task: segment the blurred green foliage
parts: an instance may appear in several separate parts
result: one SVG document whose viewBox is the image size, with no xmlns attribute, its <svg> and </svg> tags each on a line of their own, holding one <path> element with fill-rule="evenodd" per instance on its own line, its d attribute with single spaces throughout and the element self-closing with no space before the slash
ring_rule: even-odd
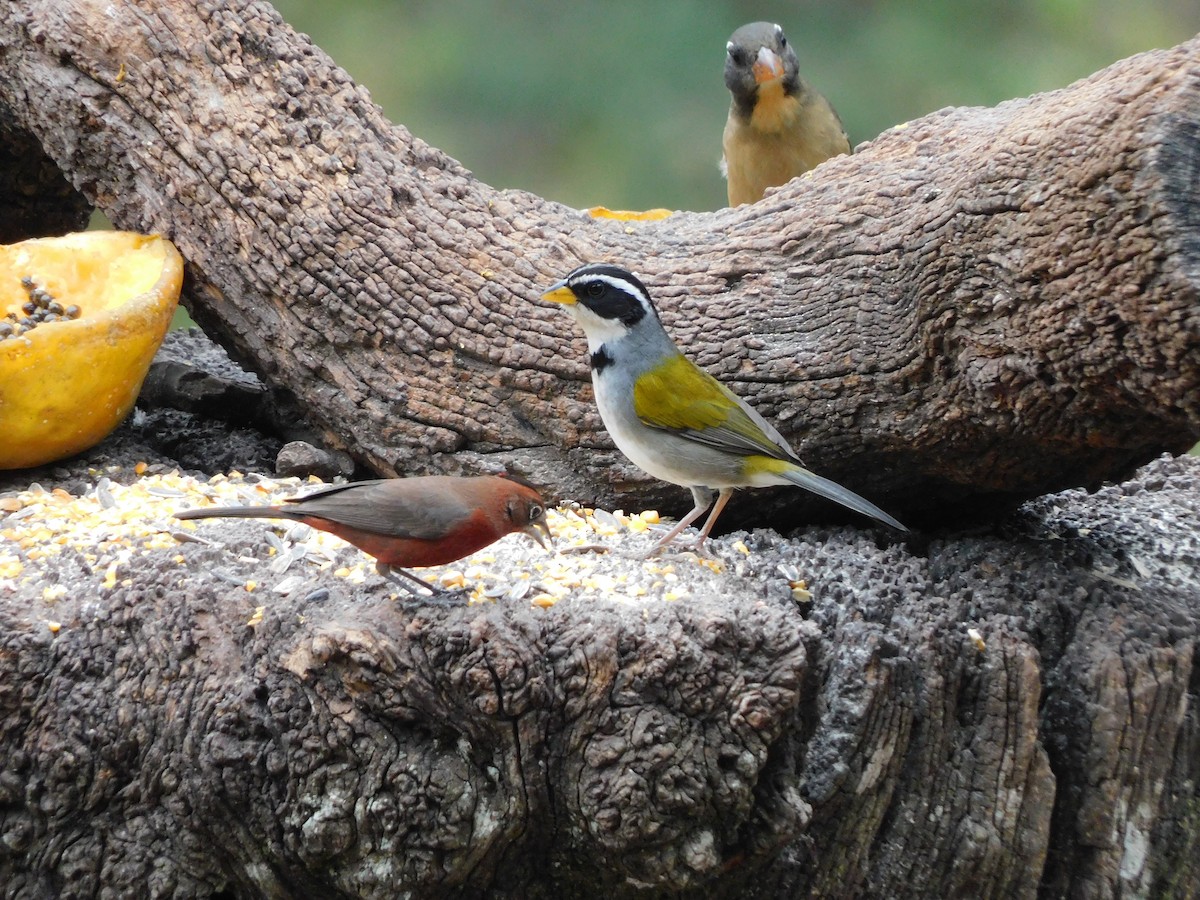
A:
<svg viewBox="0 0 1200 900">
<path fill-rule="evenodd" d="M 523 189 L 578 207 L 601 204 L 616 208 L 712 209 L 724 204 L 724 186 L 716 167 L 728 99 L 722 76 L 725 43 L 736 26 L 761 18 L 783 25 L 800 58 L 802 72 L 837 108 L 855 145 L 897 124 L 946 106 L 987 105 L 1066 85 L 1135 52 L 1180 43 L 1200 31 L 1198 0 L 926 0 L 798 0 L 769 3 L 752 0 L 616 0 L 577 4 L 540 0 L 277 0 L 275 8 L 369 90 L 391 120 L 455 157 L 489 185 Z"/>
</svg>

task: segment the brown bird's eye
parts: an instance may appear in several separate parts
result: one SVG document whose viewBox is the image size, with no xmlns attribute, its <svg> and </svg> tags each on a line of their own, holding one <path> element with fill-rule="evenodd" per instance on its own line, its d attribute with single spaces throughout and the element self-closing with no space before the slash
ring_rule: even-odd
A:
<svg viewBox="0 0 1200 900">
<path fill-rule="evenodd" d="M 534 520 L 542 516 L 544 511 L 542 507 L 536 504 L 529 506 L 528 515 L 530 520 Z"/>
</svg>

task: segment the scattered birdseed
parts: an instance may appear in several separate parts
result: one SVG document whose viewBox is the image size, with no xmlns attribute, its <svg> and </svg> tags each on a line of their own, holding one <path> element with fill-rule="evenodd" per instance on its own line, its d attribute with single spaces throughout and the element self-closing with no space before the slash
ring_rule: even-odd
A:
<svg viewBox="0 0 1200 900">
<path fill-rule="evenodd" d="M 181 543 L 197 543 L 211 546 L 215 545 L 215 542 L 190 532 L 179 530 L 173 530 L 169 533 L 171 538 Z"/>
<path fill-rule="evenodd" d="M 16 555 L 12 553 L 0 555 L 0 579 L 16 579 L 22 572 L 25 566 Z"/>
<path fill-rule="evenodd" d="M 283 595 L 288 595 L 304 584 L 304 579 L 298 576 L 289 576 L 276 584 L 272 589 L 276 593 Z"/>
<path fill-rule="evenodd" d="M 778 572 L 786 581 L 791 592 L 792 599 L 799 604 L 807 604 L 812 602 L 813 596 L 805 581 L 801 576 L 799 569 L 795 566 L 790 564 L 780 564 L 776 567 Z"/>
<path fill-rule="evenodd" d="M 42 586 L 59 583 L 59 573 L 70 566 L 72 583 L 78 584 L 81 564 L 94 584 L 107 590 L 131 583 L 133 556 L 157 556 L 183 587 L 190 580 L 207 578 L 268 598 L 304 590 L 318 574 L 343 580 L 348 589 L 386 590 L 402 602 L 412 602 L 404 587 L 379 580 L 373 559 L 335 536 L 303 524 L 276 520 L 176 520 L 173 513 L 198 506 L 279 503 L 322 481 L 227 473 L 204 479 L 139 463 L 130 470 L 115 466 L 89 472 L 94 483 L 76 489 L 79 497 L 60 489 L 49 491 L 36 484 L 0 496 L 0 581 Z M 688 598 L 731 591 L 730 579 L 753 578 L 762 583 L 758 595 L 811 600 L 797 567 L 756 566 L 755 555 L 742 540 L 711 538 L 703 556 L 671 545 L 660 556 L 645 557 L 664 527 L 658 512 L 625 513 L 568 505 L 547 512 L 555 550 L 549 553 L 522 535 L 512 535 L 452 565 L 415 570 L 414 574 L 440 587 L 465 591 L 468 603 L 519 603 L 545 608 L 567 598 L 587 602 L 686 602 Z M 47 604 L 78 591 L 57 590 L 42 595 Z M 74 551 L 74 562 L 54 562 L 66 550 Z M 212 552 L 223 547 L 224 561 L 214 566 Z M 204 564 L 194 561 L 198 552 L 206 554 Z"/>
<path fill-rule="evenodd" d="M 116 502 L 106 485 L 97 485 L 94 492 L 98 501 L 103 508 L 110 509 L 116 507 Z M 107 482 L 106 477 L 103 481 Z"/>
</svg>

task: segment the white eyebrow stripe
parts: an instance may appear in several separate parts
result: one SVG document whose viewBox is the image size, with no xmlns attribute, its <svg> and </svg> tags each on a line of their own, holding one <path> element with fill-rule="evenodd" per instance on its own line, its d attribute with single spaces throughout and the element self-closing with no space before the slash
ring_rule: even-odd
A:
<svg viewBox="0 0 1200 900">
<path fill-rule="evenodd" d="M 635 284 L 626 279 L 604 274 L 592 273 L 580 273 L 578 277 L 572 280 L 572 287 L 582 281 L 602 281 L 613 287 L 639 298 L 644 296 Z"/>
</svg>

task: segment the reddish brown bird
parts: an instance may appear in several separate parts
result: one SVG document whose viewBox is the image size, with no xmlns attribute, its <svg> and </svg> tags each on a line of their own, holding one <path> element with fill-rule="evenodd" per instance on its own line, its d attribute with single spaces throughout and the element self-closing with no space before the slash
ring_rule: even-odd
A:
<svg viewBox="0 0 1200 900">
<path fill-rule="evenodd" d="M 545 513 L 545 504 L 538 492 L 523 481 L 503 476 L 456 477 L 444 476 L 424 476 L 401 479 L 371 480 L 332 486 L 285 501 L 286 505 L 200 508 L 175 513 L 181 519 L 220 517 L 273 518 L 296 520 L 344 539 L 375 558 L 377 570 L 386 577 L 397 573 L 437 594 L 442 592 L 403 568 L 445 565 L 483 548 L 510 533 L 526 533 L 544 547 L 550 535 Z"/>
</svg>

